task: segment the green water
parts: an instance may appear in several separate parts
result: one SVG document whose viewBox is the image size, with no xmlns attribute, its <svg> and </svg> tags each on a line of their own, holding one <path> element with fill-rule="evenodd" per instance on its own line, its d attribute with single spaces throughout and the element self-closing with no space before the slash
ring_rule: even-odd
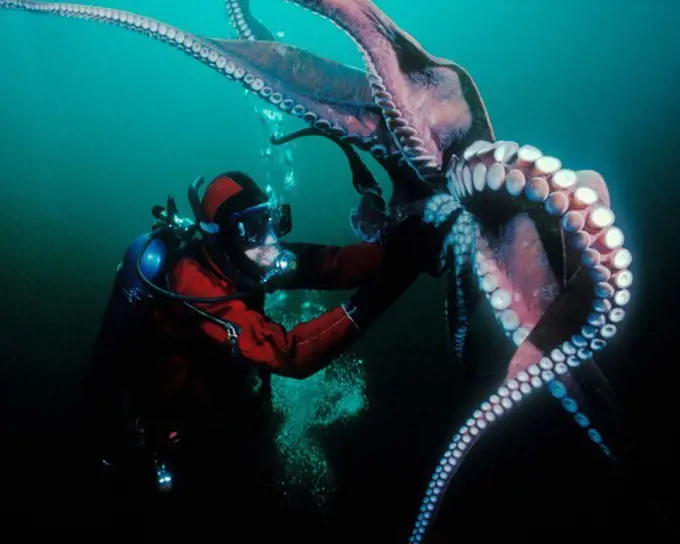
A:
<svg viewBox="0 0 680 544">
<path fill-rule="evenodd" d="M 291 145 L 292 167 L 265 154 L 272 127 L 238 85 L 166 45 L 118 28 L 84 21 L 0 9 L 0 318 L 4 384 L 13 415 L 2 422 L 9 428 L 59 428 L 50 403 L 71 391 L 71 381 L 89 351 L 122 248 L 151 224 L 150 208 L 174 193 L 184 214 L 190 210 L 183 199 L 189 182 L 201 174 L 208 179 L 226 170 L 239 169 L 270 185 L 293 205 L 295 240 L 343 245 L 355 241 L 348 222 L 349 209 L 357 202 L 343 154 L 329 141 L 306 139 Z M 574 168 L 598 170 L 607 180 L 617 219 L 635 256 L 636 299 L 653 306 L 662 304 L 670 275 L 663 263 L 680 261 L 678 246 L 661 241 L 676 232 L 677 181 L 670 174 L 678 149 L 680 58 L 680 2 L 669 0 L 552 0 L 488 0 L 484 2 L 383 0 L 377 4 L 431 52 L 454 60 L 470 71 L 483 96 L 498 137 L 534 145 Z M 274 381 L 275 408 L 285 418 L 277 442 L 285 463 L 285 485 L 304 487 L 320 501 L 337 486 L 336 470 L 325 446 L 324 429 L 363 424 L 371 416 L 383 447 L 365 462 L 377 467 L 384 452 L 401 446 L 421 416 L 430 426 L 409 443 L 419 449 L 417 460 L 432 464 L 450 427 L 450 356 L 443 351 L 446 333 L 439 321 L 443 311 L 441 284 L 425 277 L 387 314 L 366 339 L 327 370 L 303 382 Z M 254 13 L 284 41 L 356 67 L 363 64 L 352 42 L 333 25 L 280 0 L 252 0 Z M 222 0 L 111 0 L 100 4 L 148 15 L 207 37 L 231 36 Z M 291 300 L 268 299 L 268 312 L 289 327 L 339 303 L 347 293 L 321 294 L 302 293 Z M 652 339 L 635 336 L 654 312 L 640 308 L 616 348 L 620 354 Z M 285 117 L 276 126 L 285 133 L 303 127 L 300 121 Z M 390 196 L 385 173 L 364 155 Z M 632 362 L 622 368 L 632 380 L 638 368 Z M 412 488 L 419 494 L 422 474 Z"/>
</svg>

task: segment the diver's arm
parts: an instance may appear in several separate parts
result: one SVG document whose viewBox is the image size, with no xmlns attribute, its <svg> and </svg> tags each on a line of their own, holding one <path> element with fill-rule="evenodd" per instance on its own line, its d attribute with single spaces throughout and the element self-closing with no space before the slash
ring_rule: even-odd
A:
<svg viewBox="0 0 680 544">
<path fill-rule="evenodd" d="M 257 311 L 250 309 L 243 300 L 233 300 L 228 302 L 213 304 L 195 304 L 202 310 L 235 326 L 238 330 L 237 351 L 241 358 L 254 365 L 267 367 L 275 374 L 301 379 L 314 374 L 332 362 L 358 338 L 360 331 L 342 307 L 335 308 L 313 320 L 298 325 L 290 331 Z M 180 295 L 202 297 L 218 297 L 230 294 L 230 285 L 204 269 L 192 259 L 183 259 L 175 267 L 170 277 L 171 288 Z M 207 319 L 201 322 L 200 327 L 207 341 L 228 346 L 228 330 Z"/>
<path fill-rule="evenodd" d="M 342 247 L 317 244 L 292 243 L 282 245 L 296 254 L 299 264 L 299 269 L 293 278 L 284 280 L 275 288 L 286 289 L 339 290 L 354 289 L 363 284 L 367 279 L 379 266 L 383 258 L 383 246 L 371 243 L 363 243 L 353 244 Z"/>
<path fill-rule="evenodd" d="M 304 379 L 325 368 L 350 347 L 359 336 L 360 331 L 342 307 L 337 307 L 310 321 L 298 324 L 290 331 L 257 312 L 241 308 L 229 314 L 230 319 L 240 330 L 238 341 L 239 356 L 252 364 L 266 367 L 275 374 L 298 379 Z"/>
<path fill-rule="evenodd" d="M 275 374 L 300 379 L 308 377 L 327 366 L 351 346 L 359 337 L 413 282 L 419 273 L 414 267 L 405 267 L 386 276 L 387 271 L 381 265 L 376 272 L 345 304 L 333 309 L 310 321 L 299 324 L 289 331 L 257 311 L 250 309 L 242 299 L 216 304 L 196 304 L 204 311 L 235 326 L 238 331 L 237 347 L 239 356 L 253 365 L 266 367 Z M 192 259 L 183 259 L 174 269 L 170 279 L 172 289 L 182 295 L 205 297 L 214 297 L 228 295 L 229 285 L 202 268 Z M 200 325 L 206 340 L 227 346 L 229 333 L 223 327 L 209 320 L 203 320 Z"/>
</svg>

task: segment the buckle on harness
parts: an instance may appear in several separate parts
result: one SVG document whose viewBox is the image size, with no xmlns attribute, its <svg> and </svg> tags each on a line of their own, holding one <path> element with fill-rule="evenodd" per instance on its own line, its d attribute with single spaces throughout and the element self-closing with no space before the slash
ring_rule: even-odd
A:
<svg viewBox="0 0 680 544">
<path fill-rule="evenodd" d="M 230 344 L 236 345 L 238 338 L 238 332 L 235 326 L 231 323 L 225 322 L 225 329 L 227 333 L 227 339 Z"/>
</svg>

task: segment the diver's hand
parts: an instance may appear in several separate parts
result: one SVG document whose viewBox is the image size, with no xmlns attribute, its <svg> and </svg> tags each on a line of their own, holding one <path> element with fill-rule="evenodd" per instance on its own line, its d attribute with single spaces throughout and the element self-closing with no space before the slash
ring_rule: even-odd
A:
<svg viewBox="0 0 680 544">
<path fill-rule="evenodd" d="M 350 223 L 354 231 L 363 241 L 372 243 L 381 241 L 389 218 L 386 209 L 386 205 L 384 199 L 376 192 L 370 190 L 363 193 L 358 208 L 351 211 L 350 216 Z"/>
<path fill-rule="evenodd" d="M 438 227 L 425 223 L 420 216 L 413 214 L 388 230 L 381 262 L 365 283 L 341 306 L 360 331 L 365 330 L 411 286 L 421 273 L 425 272 L 434 275 L 438 275 L 440 259 L 439 255 L 443 245 L 443 241 L 454 220 L 447 220 L 445 224 Z"/>
<path fill-rule="evenodd" d="M 385 259 L 391 262 L 392 266 L 415 267 L 418 272 L 424 272 L 436 277 L 442 273 L 441 254 L 446 236 L 450 233 L 452 227 L 459 214 L 453 212 L 446 220 L 437 226 L 424 222 L 421 215 L 411 215 L 387 231 L 385 237 Z"/>
</svg>

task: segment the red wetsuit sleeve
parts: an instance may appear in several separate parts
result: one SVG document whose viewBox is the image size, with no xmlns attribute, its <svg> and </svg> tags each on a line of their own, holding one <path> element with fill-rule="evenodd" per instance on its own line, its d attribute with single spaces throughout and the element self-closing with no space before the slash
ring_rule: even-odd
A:
<svg viewBox="0 0 680 544">
<path fill-rule="evenodd" d="M 379 266 L 383 258 L 383 247 L 377 244 L 367 243 L 360 243 L 342 247 L 311 244 L 286 244 L 298 257 L 300 267 L 294 279 L 286 285 L 281 285 L 282 289 L 341 290 L 353 289 L 361 286 Z"/>
<path fill-rule="evenodd" d="M 200 309 L 222 320 L 230 322 L 239 329 L 238 348 L 240 356 L 252 364 L 267 367 L 275 374 L 297 378 L 305 378 L 327 366 L 353 343 L 360 334 L 357 328 L 341 307 L 331 310 L 311 321 L 299 324 L 290 331 L 268 318 L 260 312 L 249 308 L 244 300 L 234 300 L 228 302 L 212 304 L 196 304 Z M 174 291 L 184 296 L 209 297 L 227 296 L 235 293 L 233 286 L 200 267 L 196 262 L 190 259 L 184 259 L 178 263 L 170 277 L 171 286 Z M 200 325 L 202 331 L 210 341 L 227 344 L 227 331 L 220 325 L 203 318 Z"/>
</svg>

